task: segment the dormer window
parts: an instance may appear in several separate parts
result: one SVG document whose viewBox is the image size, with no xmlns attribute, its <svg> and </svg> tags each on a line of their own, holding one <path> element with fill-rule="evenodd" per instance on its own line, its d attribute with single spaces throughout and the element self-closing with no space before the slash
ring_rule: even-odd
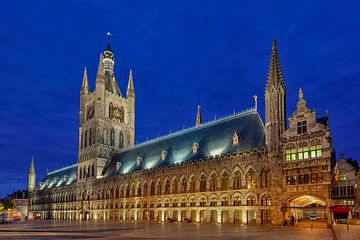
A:
<svg viewBox="0 0 360 240">
<path fill-rule="evenodd" d="M 193 154 L 194 154 L 198 153 L 199 145 L 199 144 L 194 142 L 192 146 L 192 150 Z"/>
<path fill-rule="evenodd" d="M 67 181 L 68 177 L 69 178 L 66 174 L 64 177 L 64 181 Z"/>
<path fill-rule="evenodd" d="M 121 162 L 117 162 L 116 165 L 116 171 L 120 171 L 119 170 L 121 166 Z"/>
<path fill-rule="evenodd" d="M 142 157 L 137 157 L 136 161 L 136 165 L 139 166 L 140 165 L 142 161 Z"/>
<path fill-rule="evenodd" d="M 235 132 L 232 139 L 233 141 L 233 145 L 238 145 L 239 143 L 240 138 L 238 134 Z"/>
<path fill-rule="evenodd" d="M 162 150 L 161 155 L 161 160 L 165 160 L 167 155 L 167 151 L 166 150 Z"/>
<path fill-rule="evenodd" d="M 297 133 L 299 134 L 303 134 L 307 132 L 307 121 L 301 121 L 297 123 Z"/>
</svg>

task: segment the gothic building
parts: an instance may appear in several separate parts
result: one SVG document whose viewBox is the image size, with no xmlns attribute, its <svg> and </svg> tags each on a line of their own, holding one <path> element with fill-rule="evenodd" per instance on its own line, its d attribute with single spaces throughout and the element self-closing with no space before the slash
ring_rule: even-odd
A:
<svg viewBox="0 0 360 240">
<path fill-rule="evenodd" d="M 276 42 L 274 39 L 265 91 L 265 125 L 258 114 L 255 96 L 255 107 L 211 122 L 202 123 L 199 105 L 195 126 L 139 144 L 134 145 L 135 95 L 131 69 L 126 96 L 122 95 L 114 74 L 114 56 L 109 43 L 100 58 L 96 79 L 96 86 L 93 92 L 89 91 L 88 78 L 85 68 L 80 94 L 80 118 L 78 163 L 50 172 L 35 188 L 29 175 L 30 214 L 47 219 L 91 220 L 178 221 L 187 221 L 211 223 L 279 224 L 291 216 L 300 217 L 307 217 L 310 207 L 320 218 L 331 219 L 331 165 L 332 153 L 330 129 L 327 116 L 320 118 L 307 105 L 303 91 L 300 87 L 296 109 L 287 120 L 286 115 L 286 87 L 282 72 Z M 33 166 L 30 175 L 36 176 Z"/>
</svg>

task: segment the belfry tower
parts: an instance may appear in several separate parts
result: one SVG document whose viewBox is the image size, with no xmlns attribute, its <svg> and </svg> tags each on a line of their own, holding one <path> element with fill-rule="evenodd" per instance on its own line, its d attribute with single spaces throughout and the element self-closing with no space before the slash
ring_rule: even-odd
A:
<svg viewBox="0 0 360 240">
<path fill-rule="evenodd" d="M 114 71 L 115 58 L 109 40 L 104 52 L 100 55 L 96 79 L 95 89 L 92 93 L 89 89 L 88 77 L 86 67 L 84 70 L 83 80 L 80 92 L 80 116 L 79 139 L 78 168 L 77 182 L 85 181 L 101 177 L 101 173 L 108 162 L 119 149 L 126 148 L 134 144 L 135 130 L 134 132 L 135 116 L 135 95 L 132 72 L 131 69 L 129 74 L 128 87 L 126 97 L 122 95 L 120 88 L 115 78 Z"/>
<path fill-rule="evenodd" d="M 268 75 L 266 86 L 265 95 L 265 114 L 266 140 L 266 144 L 270 151 L 275 153 L 279 151 L 280 145 L 280 138 L 286 127 L 286 89 L 284 80 L 282 74 L 279 56 L 278 53 L 276 40 L 274 38 L 272 45 L 272 51 Z"/>
</svg>

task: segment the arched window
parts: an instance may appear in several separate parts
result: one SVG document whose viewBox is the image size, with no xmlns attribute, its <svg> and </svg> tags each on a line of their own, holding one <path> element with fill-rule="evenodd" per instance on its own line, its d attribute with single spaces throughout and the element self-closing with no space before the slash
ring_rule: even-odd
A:
<svg viewBox="0 0 360 240">
<path fill-rule="evenodd" d="M 196 182 L 194 175 L 190 180 L 190 192 L 193 193 L 195 192 Z"/>
<path fill-rule="evenodd" d="M 254 206 L 255 204 L 255 197 L 253 196 L 249 196 L 247 199 L 247 205 L 250 206 Z"/>
<path fill-rule="evenodd" d="M 187 180 L 185 176 L 182 180 L 181 185 L 181 193 L 186 193 L 187 189 Z"/>
<path fill-rule="evenodd" d="M 92 144 L 95 144 L 96 142 L 96 128 L 93 128 L 92 137 Z"/>
<path fill-rule="evenodd" d="M 88 165 L 87 177 L 88 177 L 92 176 L 90 175 L 91 173 L 91 167 L 92 166 Z"/>
<path fill-rule="evenodd" d="M 148 196 L 148 186 L 146 182 L 143 187 L 143 192 L 144 196 Z"/>
<path fill-rule="evenodd" d="M 228 190 L 229 180 L 229 176 L 227 172 L 224 172 L 222 176 L 221 177 L 221 189 L 222 191 L 226 191 Z"/>
<path fill-rule="evenodd" d="M 212 174 L 210 178 L 210 191 L 216 191 L 216 185 L 217 179 L 215 174 Z"/>
<path fill-rule="evenodd" d="M 135 196 L 135 185 L 134 182 L 131 186 L 131 191 L 130 196 L 133 197 Z"/>
<path fill-rule="evenodd" d="M 120 191 L 120 198 L 123 198 L 124 196 L 124 190 L 123 186 L 121 186 Z"/>
<path fill-rule="evenodd" d="M 120 131 L 119 136 L 119 148 L 123 148 L 124 146 L 124 135 L 122 131 Z"/>
<path fill-rule="evenodd" d="M 200 192 L 206 192 L 206 178 L 203 174 L 200 179 Z"/>
<path fill-rule="evenodd" d="M 241 187 L 241 176 L 239 171 L 236 171 L 234 175 L 233 189 L 236 190 L 240 189 Z"/>
<path fill-rule="evenodd" d="M 255 177 L 255 173 L 251 168 L 246 175 L 246 181 L 247 189 L 254 189 L 256 186 Z"/>
<path fill-rule="evenodd" d="M 92 176 L 95 176 L 95 167 L 93 163 L 92 168 Z"/>
<path fill-rule="evenodd" d="M 170 194 L 170 181 L 168 178 L 165 183 L 165 194 Z"/>
<path fill-rule="evenodd" d="M 179 193 L 178 192 L 178 180 L 175 178 L 173 181 L 173 189 L 172 193 L 175 194 Z"/>
<path fill-rule="evenodd" d="M 79 171 L 79 179 L 82 179 L 82 166 Z"/>
<path fill-rule="evenodd" d="M 157 184 L 157 195 L 161 195 L 162 193 L 162 185 L 160 179 Z"/>
<path fill-rule="evenodd" d="M 140 197 L 142 193 L 141 185 L 140 182 L 137 186 L 137 196 Z"/>
<path fill-rule="evenodd" d="M 260 185 L 262 188 L 266 188 L 269 187 L 270 183 L 270 177 L 269 170 L 262 169 L 261 171 L 260 178 Z"/>
<path fill-rule="evenodd" d="M 85 136 L 84 143 L 84 147 L 85 149 L 88 145 L 88 132 L 89 131 L 85 130 L 84 134 Z"/>
<path fill-rule="evenodd" d="M 84 132 L 81 133 L 80 145 L 80 149 L 84 148 Z"/>
<path fill-rule="evenodd" d="M 119 112 L 119 116 L 120 114 L 119 119 L 122 124 L 123 122 L 124 124 L 124 108 L 122 107 L 120 107 Z"/>
<path fill-rule="evenodd" d="M 112 127 L 110 134 L 110 144 L 111 146 L 115 146 L 115 131 Z"/>
<path fill-rule="evenodd" d="M 93 132 L 93 128 L 90 128 L 89 135 L 89 146 L 92 145 L 92 140 Z"/>
<path fill-rule="evenodd" d="M 261 205 L 266 206 L 270 206 L 271 204 L 271 200 L 270 196 L 266 194 L 266 195 L 263 196 L 261 200 Z"/>
<path fill-rule="evenodd" d="M 128 198 L 130 197 L 130 189 L 129 185 L 126 186 L 125 197 Z"/>
<path fill-rule="evenodd" d="M 154 196 L 155 194 L 155 184 L 153 181 L 150 186 L 150 196 Z"/>
<path fill-rule="evenodd" d="M 119 197 L 119 189 L 117 186 L 115 193 L 115 198 L 118 199 Z"/>
</svg>

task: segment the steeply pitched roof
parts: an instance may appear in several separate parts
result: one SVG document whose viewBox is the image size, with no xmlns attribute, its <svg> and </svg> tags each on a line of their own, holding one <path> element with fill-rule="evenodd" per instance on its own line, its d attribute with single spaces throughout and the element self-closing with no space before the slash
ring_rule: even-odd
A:
<svg viewBox="0 0 360 240">
<path fill-rule="evenodd" d="M 267 81 L 267 86 L 272 85 L 276 86 L 280 86 L 285 87 L 285 83 L 283 77 L 281 67 L 280 60 L 278 52 L 276 40 L 274 38 L 272 46 L 272 51 L 269 69 Z"/>
<path fill-rule="evenodd" d="M 72 184 L 76 182 L 77 164 L 73 164 L 73 165 L 68 166 L 48 173 L 46 177 L 41 181 L 39 185 L 36 189 L 38 190 L 42 190 L 60 187 L 65 186 Z"/>
<path fill-rule="evenodd" d="M 223 119 L 201 125 L 200 127 L 187 129 L 158 139 L 134 146 L 117 153 L 107 167 L 102 171 L 105 177 L 167 165 L 172 165 L 186 161 L 189 161 L 211 156 L 244 150 L 248 150 L 265 146 L 265 129 L 259 114 L 253 109 L 240 114 L 236 114 Z M 233 146 L 232 138 L 235 132 L 239 135 L 240 139 L 239 144 Z M 192 148 L 194 144 L 198 144 L 198 152 L 194 154 Z"/>
</svg>

